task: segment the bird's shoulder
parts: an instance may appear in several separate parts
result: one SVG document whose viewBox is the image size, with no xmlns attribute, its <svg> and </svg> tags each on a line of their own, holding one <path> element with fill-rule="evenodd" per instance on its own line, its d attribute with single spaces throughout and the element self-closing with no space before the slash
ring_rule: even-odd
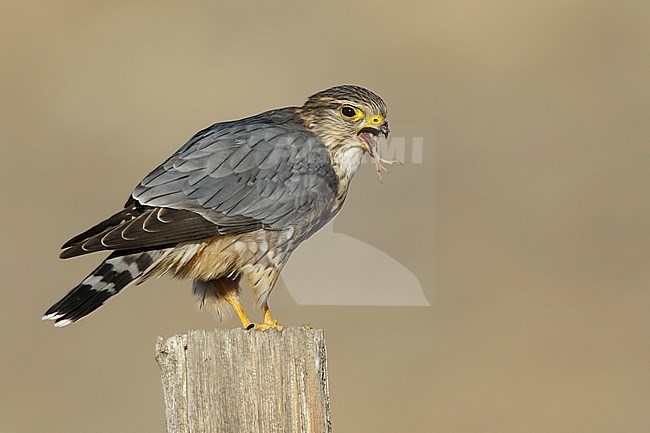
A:
<svg viewBox="0 0 650 433">
<path fill-rule="evenodd" d="M 332 167 L 330 156 L 321 140 L 302 125 L 297 116 L 297 108 L 289 107 L 263 113 L 240 120 L 218 123 L 198 133 L 162 164 L 145 177 L 130 196 L 142 205 L 194 211 L 220 225 L 238 225 L 243 221 L 248 225 L 252 219 L 266 227 L 279 228 L 321 203 L 333 202 L 337 189 L 338 179 Z"/>
<path fill-rule="evenodd" d="M 161 171 L 185 171 L 183 167 L 196 166 L 189 161 L 202 162 L 212 161 L 203 168 L 207 169 L 221 164 L 223 169 L 211 172 L 212 176 L 228 173 L 229 168 L 241 172 L 252 169 L 251 164 L 258 162 L 266 163 L 263 167 L 272 168 L 272 163 L 285 162 L 283 169 L 323 171 L 323 175 L 330 175 L 328 168 L 332 167 L 330 154 L 321 139 L 304 126 L 297 115 L 298 107 L 287 107 L 268 111 L 242 119 L 216 123 L 198 132 L 162 164 L 143 179 L 142 184 L 146 184 Z"/>
<path fill-rule="evenodd" d="M 256 115 L 240 119 L 220 122 L 214 124 L 198 132 L 187 141 L 174 155 L 185 155 L 188 151 L 203 150 L 210 146 L 210 150 L 217 150 L 221 147 L 228 148 L 234 145 L 244 145 L 250 147 L 257 145 L 277 145 L 302 146 L 306 144 L 311 147 L 324 147 L 322 141 L 301 122 L 298 116 L 298 107 L 287 107 L 280 109 L 271 110 Z"/>
</svg>

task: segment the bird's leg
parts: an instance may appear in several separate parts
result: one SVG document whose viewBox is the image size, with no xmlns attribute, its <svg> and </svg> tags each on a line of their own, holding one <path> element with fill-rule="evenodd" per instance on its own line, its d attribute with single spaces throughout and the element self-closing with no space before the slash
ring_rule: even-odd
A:
<svg viewBox="0 0 650 433">
<path fill-rule="evenodd" d="M 278 321 L 272 318 L 267 304 L 266 303 L 261 307 L 264 314 L 264 323 L 259 324 L 251 322 L 251 321 L 245 312 L 242 306 L 237 293 L 235 292 L 230 292 L 223 297 L 232 305 L 240 320 L 244 329 L 248 330 L 253 329 L 264 331 L 270 329 L 274 329 L 279 331 L 284 328 L 278 324 Z"/>
<path fill-rule="evenodd" d="M 270 329 L 282 330 L 284 326 L 278 325 L 278 320 L 272 318 L 267 302 L 262 305 L 262 310 L 264 314 L 264 324 L 266 328 L 267 329 L 272 328 Z"/>
<path fill-rule="evenodd" d="M 244 329 L 250 329 L 259 325 L 253 324 L 248 317 L 243 308 L 240 302 L 238 294 L 235 292 L 230 292 L 225 295 L 225 299 L 232 305 L 240 320 Z"/>
<path fill-rule="evenodd" d="M 281 331 L 284 326 L 278 325 L 278 321 L 272 318 L 269 311 L 268 305 L 265 304 L 261 307 L 264 314 L 264 323 L 254 323 L 245 328 L 248 329 L 254 329 L 260 331 L 266 331 L 270 329 L 273 329 L 277 331 Z"/>
</svg>

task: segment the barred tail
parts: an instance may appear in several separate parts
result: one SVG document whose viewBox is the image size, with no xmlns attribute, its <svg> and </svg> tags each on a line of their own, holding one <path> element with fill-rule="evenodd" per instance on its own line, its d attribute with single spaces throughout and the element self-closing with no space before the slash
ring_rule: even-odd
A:
<svg viewBox="0 0 650 433">
<path fill-rule="evenodd" d="M 43 316 L 43 320 L 53 320 L 55 326 L 60 327 L 65 326 L 82 318 L 103 305 L 106 300 L 120 292 L 124 288 L 145 278 L 147 273 L 162 259 L 169 249 L 163 249 L 133 253 L 117 251 L 108 256 L 94 271 L 64 297 L 52 306 Z"/>
</svg>

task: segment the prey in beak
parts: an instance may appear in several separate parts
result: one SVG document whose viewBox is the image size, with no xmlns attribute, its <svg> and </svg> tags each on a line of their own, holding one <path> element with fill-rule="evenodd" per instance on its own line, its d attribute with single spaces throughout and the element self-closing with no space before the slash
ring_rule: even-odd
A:
<svg viewBox="0 0 650 433">
<path fill-rule="evenodd" d="M 368 123 L 357 132 L 357 136 L 362 144 L 362 148 L 367 151 L 370 156 L 374 161 L 377 174 L 380 180 L 382 180 L 382 171 L 388 172 L 389 170 L 381 164 L 383 163 L 391 165 L 399 160 L 386 160 L 381 157 L 378 147 L 379 135 L 382 134 L 387 139 L 390 132 L 387 120 L 380 124 L 382 125 L 377 125 L 378 121 L 378 116 L 375 117 L 370 119 Z"/>
</svg>

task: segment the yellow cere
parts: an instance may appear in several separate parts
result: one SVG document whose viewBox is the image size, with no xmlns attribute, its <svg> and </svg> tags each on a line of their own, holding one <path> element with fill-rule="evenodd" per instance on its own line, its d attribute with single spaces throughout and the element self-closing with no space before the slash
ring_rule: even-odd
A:
<svg viewBox="0 0 650 433">
<path fill-rule="evenodd" d="M 379 115 L 375 115 L 371 117 L 368 122 L 369 125 L 380 125 L 382 124 L 384 120 L 383 116 Z"/>
</svg>

